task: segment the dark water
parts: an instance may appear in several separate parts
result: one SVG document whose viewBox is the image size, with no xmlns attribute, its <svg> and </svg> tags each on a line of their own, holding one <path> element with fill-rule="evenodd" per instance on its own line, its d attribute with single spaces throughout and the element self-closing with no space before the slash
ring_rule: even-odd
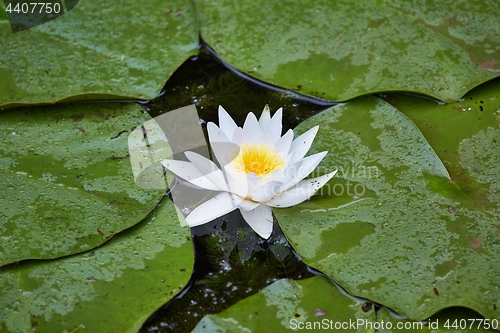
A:
<svg viewBox="0 0 500 333">
<path fill-rule="evenodd" d="M 151 317 L 143 326 L 140 332 L 187 332 L 192 330 L 204 315 L 222 311 L 238 301 L 259 291 L 280 278 L 300 279 L 319 274 L 302 262 L 283 234 L 275 220 L 272 236 L 267 240 L 263 240 L 245 223 L 238 209 L 207 224 L 191 229 L 195 255 L 194 271 L 188 286 L 177 296 Z M 262 110 L 267 103 L 273 112 L 283 106 L 283 132 L 295 127 L 304 120 L 334 104 L 330 102 L 303 97 L 295 93 L 250 80 L 224 65 L 208 47 L 202 47 L 198 56 L 187 60 L 173 75 L 158 98 L 144 105 L 152 117 L 191 104 L 195 104 L 203 123 L 212 122 L 218 123 L 217 114 L 218 105 L 222 105 L 233 117 L 238 125 L 242 125 L 248 112 L 252 111 L 259 117 Z"/>
<path fill-rule="evenodd" d="M 270 105 L 271 113 L 283 106 L 283 131 L 296 127 L 299 123 L 336 103 L 314 98 L 308 97 L 252 79 L 223 64 L 208 47 L 202 45 L 198 56 L 188 59 L 171 77 L 166 84 L 159 97 L 144 104 L 152 117 L 188 105 L 195 104 L 202 121 L 218 123 L 217 112 L 219 105 L 223 106 L 233 118 L 238 125 L 242 125 L 248 112 L 254 112 L 258 118 L 265 105 Z"/>
</svg>

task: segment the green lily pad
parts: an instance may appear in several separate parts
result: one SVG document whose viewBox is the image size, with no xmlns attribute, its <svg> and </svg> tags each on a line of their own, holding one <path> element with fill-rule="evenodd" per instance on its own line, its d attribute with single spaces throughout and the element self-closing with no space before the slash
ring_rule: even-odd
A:
<svg viewBox="0 0 500 333">
<path fill-rule="evenodd" d="M 465 127 L 460 147 L 449 147 L 448 155 L 459 154 L 469 175 L 463 183 L 450 179 L 447 171 L 422 134 L 406 116 L 388 104 L 374 97 L 366 97 L 333 107 L 307 120 L 298 126 L 298 132 L 303 132 L 316 124 L 321 126 L 310 153 L 328 150 L 328 154 L 318 168 L 319 173 L 339 169 L 338 176 L 325 185 L 316 198 L 290 209 L 275 210 L 285 234 L 306 262 L 327 274 L 353 294 L 380 303 L 413 320 L 424 320 L 441 309 L 452 306 L 462 306 L 471 308 L 487 318 L 500 318 L 498 277 L 499 269 L 497 261 L 500 256 L 498 177 L 498 154 L 488 152 L 498 134 L 498 118 L 495 114 L 497 99 L 485 105 L 483 125 L 489 128 L 485 131 L 471 131 L 472 120 L 462 118 L 461 126 Z M 451 131 L 446 122 L 455 124 L 454 113 L 434 117 L 427 111 L 428 127 L 445 136 L 461 135 L 456 126 Z M 456 103 L 441 110 L 454 110 Z"/>
<path fill-rule="evenodd" d="M 31 258 L 47 259 L 89 250 L 107 241 L 115 234 L 141 221 L 155 206 L 163 195 L 164 190 L 145 190 L 135 184 L 129 157 L 128 136 L 134 128 L 151 119 L 139 106 L 133 103 L 74 103 L 54 106 L 15 109 L 0 113 L 0 133 L 2 140 L 0 147 L 0 208 L 0 265 Z"/>
<path fill-rule="evenodd" d="M 289 330 L 306 330 L 317 329 L 314 331 L 339 329 L 349 332 L 371 332 L 367 330 L 357 330 L 355 323 L 372 324 L 376 321 L 374 308 L 372 303 L 365 303 L 357 300 L 343 293 L 324 276 L 316 276 L 311 278 L 297 281 L 286 279 L 278 280 L 258 293 L 243 300 L 219 314 L 205 316 L 192 332 L 196 333 L 207 332 L 269 332 L 281 332 Z"/>
<path fill-rule="evenodd" d="M 201 37 L 228 63 L 243 72 L 264 81 L 309 95 L 331 100 L 347 100 L 360 95 L 383 91 L 408 91 L 426 94 L 445 101 L 456 101 L 472 88 L 500 74 L 500 29 L 497 23 L 500 15 L 500 7 L 480 0 L 439 1 L 426 3 L 391 0 L 381 2 L 337 1 L 294 2 L 250 1 L 233 2 L 228 0 L 215 2 L 202 0 L 198 3 Z"/>
<path fill-rule="evenodd" d="M 10 105 L 52 103 L 65 99 L 89 99 L 125 97 L 139 99 L 151 99 L 156 97 L 170 75 L 189 57 L 196 54 L 198 49 L 198 35 L 194 10 L 190 1 L 174 0 L 167 3 L 160 0 L 148 1 L 144 3 L 131 0 L 116 2 L 105 2 L 93 0 L 79 2 L 71 11 L 54 20 L 22 32 L 13 33 L 7 19 L 0 20 L 0 95 L 0 105 Z M 5 17 L 5 9 L 0 5 L 0 18 Z"/>
<path fill-rule="evenodd" d="M 28 261 L 0 268 L 0 332 L 136 332 L 151 313 L 178 293 L 188 283 L 192 271 L 194 254 L 190 238 L 189 228 L 180 227 L 172 202 L 165 200 L 148 218 L 132 228 L 122 233 L 106 244 L 92 251 L 77 255 L 48 261 Z"/>
</svg>

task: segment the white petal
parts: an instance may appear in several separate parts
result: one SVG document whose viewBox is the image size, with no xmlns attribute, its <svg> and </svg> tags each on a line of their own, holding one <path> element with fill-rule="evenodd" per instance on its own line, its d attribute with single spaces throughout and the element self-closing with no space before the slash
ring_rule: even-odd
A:
<svg viewBox="0 0 500 333">
<path fill-rule="evenodd" d="M 237 197 L 238 196 L 233 196 L 233 198 L 236 197 L 235 204 L 236 205 L 237 205 L 240 210 L 246 211 L 251 210 L 256 208 L 259 204 L 258 202 L 255 202 L 241 198 Z"/>
<path fill-rule="evenodd" d="M 223 167 L 228 164 L 232 162 L 238 155 L 240 151 L 240 146 L 231 142 L 211 142 L 211 148 L 215 156 L 221 167 Z"/>
<path fill-rule="evenodd" d="M 275 113 L 265 128 L 265 129 L 269 129 L 272 131 L 273 135 L 274 141 L 278 141 L 281 136 L 282 130 L 282 108 L 279 108 Z"/>
<path fill-rule="evenodd" d="M 294 162 L 299 160 L 303 158 L 309 150 L 320 126 L 315 126 L 294 140 L 292 143 L 290 151 L 295 153 L 294 154 L 290 162 Z"/>
<path fill-rule="evenodd" d="M 207 129 L 209 137 L 209 141 L 212 142 L 230 142 L 229 138 L 226 135 L 218 126 L 211 122 L 210 121 L 207 125 Z"/>
<path fill-rule="evenodd" d="M 268 178 L 282 182 L 284 184 L 288 183 L 288 182 L 299 168 L 302 163 L 302 161 L 298 161 L 293 164 L 289 165 L 284 169 L 286 170 L 280 170 L 278 171 L 282 171 L 273 178 L 269 177 L 274 175 L 276 171 L 269 174 L 266 178 L 267 179 Z"/>
<path fill-rule="evenodd" d="M 203 203 L 195 209 L 186 217 L 186 221 L 189 226 L 192 227 L 207 223 L 215 219 L 232 211 L 237 208 L 232 199 L 232 195 L 226 192 L 222 192 Z"/>
<path fill-rule="evenodd" d="M 326 155 L 328 153 L 325 151 L 307 157 L 302 160 L 302 162 L 295 172 L 291 179 L 284 185 L 283 190 L 287 190 L 289 188 L 293 186 L 306 177 L 311 173 Z"/>
<path fill-rule="evenodd" d="M 232 163 L 224 166 L 224 174 L 226 178 L 230 192 L 235 194 L 243 198 L 248 197 L 248 189 L 247 174 L 241 172 L 235 169 Z"/>
<path fill-rule="evenodd" d="M 271 118 L 270 114 L 270 110 L 268 105 L 267 104 L 264 108 L 262 113 L 259 119 L 259 124 L 262 130 L 265 129 Z"/>
<path fill-rule="evenodd" d="M 291 129 L 287 131 L 285 135 L 284 135 L 279 139 L 275 142 L 275 149 L 278 153 L 284 157 L 287 156 L 290 150 L 293 138 L 293 129 L 292 131 Z"/>
<path fill-rule="evenodd" d="M 232 118 L 226 111 L 222 106 L 219 106 L 218 112 L 219 120 L 219 126 L 220 128 L 229 140 L 232 140 L 232 137 L 235 130 L 238 127 Z"/>
<path fill-rule="evenodd" d="M 253 173 L 248 173 L 246 177 L 248 185 L 248 193 L 247 197 L 251 198 L 253 201 L 260 202 L 265 202 L 272 198 L 275 194 L 281 191 L 283 186 L 283 182 L 278 181 L 274 180 L 270 181 L 265 181 L 261 178 L 257 176 Z"/>
<path fill-rule="evenodd" d="M 255 142 L 261 136 L 262 132 L 258 121 L 255 115 L 254 115 L 251 111 L 247 116 L 243 126 L 243 130 L 245 131 L 252 142 Z"/>
<path fill-rule="evenodd" d="M 333 172 L 316 178 L 304 180 L 299 183 L 295 186 L 279 194 L 267 202 L 266 204 L 272 207 L 276 207 L 283 208 L 293 206 L 302 202 L 306 200 L 311 196 L 329 180 L 337 173 L 337 170 Z"/>
<path fill-rule="evenodd" d="M 199 154 L 193 152 L 187 151 L 185 155 L 201 173 L 215 185 L 219 187 L 223 191 L 228 191 L 228 187 L 224 175 L 220 169 L 213 162 Z"/>
<path fill-rule="evenodd" d="M 159 161 L 169 170 L 179 177 L 199 187 L 210 190 L 220 191 L 221 189 L 213 183 L 200 172 L 192 163 L 185 161 L 162 159 L 164 160 Z"/>
<path fill-rule="evenodd" d="M 254 231 L 260 236 L 265 239 L 269 238 L 272 232 L 273 228 L 273 221 L 272 210 L 270 207 L 261 204 L 252 210 L 246 211 L 240 210 L 242 215 L 245 220 Z"/>
<path fill-rule="evenodd" d="M 255 143 L 265 145 L 273 149 L 275 149 L 275 143 L 272 132 L 268 129 L 264 130 L 266 131 L 263 131 L 259 138 L 257 139 Z"/>
<path fill-rule="evenodd" d="M 209 140 L 211 148 L 217 160 L 221 166 L 223 166 L 231 162 L 238 154 L 240 149 L 239 146 L 229 141 L 225 134 L 213 123 L 208 123 L 207 128 L 209 136 Z"/>
<path fill-rule="evenodd" d="M 265 185 L 260 187 L 258 190 L 250 194 L 253 201 L 259 202 L 263 203 L 268 201 L 278 193 L 282 191 L 283 187 L 283 183 L 278 181 L 271 181 L 266 183 L 265 184 Z"/>
<path fill-rule="evenodd" d="M 240 146 L 244 144 L 245 143 L 251 143 L 250 141 L 250 137 L 246 131 L 245 131 L 241 128 L 237 128 L 234 132 L 233 137 L 231 141 L 236 144 Z"/>
</svg>

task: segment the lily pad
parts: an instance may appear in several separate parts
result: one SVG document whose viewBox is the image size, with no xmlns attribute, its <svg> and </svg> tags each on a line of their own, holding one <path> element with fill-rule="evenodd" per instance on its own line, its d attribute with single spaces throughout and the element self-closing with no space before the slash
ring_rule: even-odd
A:
<svg viewBox="0 0 500 333">
<path fill-rule="evenodd" d="M 71 11 L 56 19 L 25 31 L 13 33 L 6 17 L 4 8 L 0 5 L 0 26 L 0 101 L 0 105 L 11 105 L 52 103 L 65 99 L 88 99 L 125 97 L 139 99 L 151 99 L 156 97 L 170 75 L 189 57 L 196 54 L 198 49 L 198 34 L 194 9 L 191 2 L 182 0 L 164 1 L 154 0 L 143 3 L 131 0 L 116 2 L 105 2 L 93 0 L 79 2 Z"/>
<path fill-rule="evenodd" d="M 482 124 L 488 129 L 475 131 L 471 119 L 462 118 L 461 126 L 465 128 L 461 133 L 457 126 L 452 129 L 445 123 L 456 124 L 453 112 L 426 118 L 430 129 L 444 136 L 463 136 L 459 147 L 450 145 L 448 155 L 459 154 L 468 179 L 462 183 L 449 178 L 447 170 L 419 130 L 406 116 L 388 104 L 374 97 L 364 97 L 329 109 L 307 120 L 297 127 L 299 133 L 320 124 L 320 130 L 310 153 L 328 150 L 328 154 L 318 168 L 320 173 L 339 168 L 338 177 L 331 180 L 316 197 L 296 207 L 275 211 L 285 234 L 305 261 L 328 275 L 354 295 L 369 299 L 388 307 L 412 320 L 424 320 L 441 309 L 452 306 L 467 306 L 489 319 L 500 317 L 500 291 L 498 283 L 499 267 L 496 259 L 500 256 L 498 177 L 498 154 L 490 153 L 499 132 L 499 120 L 495 113 L 498 109 L 491 99 L 485 108 Z M 459 104 L 451 104 L 441 110 L 452 110 Z M 443 119 L 434 122 L 429 119 Z"/>
<path fill-rule="evenodd" d="M 365 324 L 372 324 L 376 321 L 374 307 L 372 303 L 360 301 L 345 294 L 336 286 L 323 276 L 316 276 L 311 278 L 298 281 L 286 279 L 279 280 L 256 294 L 243 300 L 219 314 L 205 316 L 192 332 L 196 333 L 207 332 L 263 332 L 267 331 L 280 332 L 290 330 L 343 330 L 350 332 L 364 332 L 369 330 L 357 330 L 357 322 L 361 327 Z"/>
<path fill-rule="evenodd" d="M 92 251 L 77 255 L 48 261 L 27 261 L 0 268 L 0 332 L 136 332 L 149 315 L 179 292 L 188 283 L 192 271 L 194 254 L 190 238 L 189 228 L 180 227 L 173 204 L 167 198 L 145 221 L 122 233 L 106 244 Z"/>
<path fill-rule="evenodd" d="M 151 119 L 148 114 L 142 112 L 139 106 L 133 103 L 74 103 L 52 106 L 15 109 L 0 113 L 0 133 L 2 140 L 0 147 L 0 208 L 0 265 L 31 258 L 47 259 L 89 250 L 107 241 L 115 234 L 141 221 L 155 206 L 163 196 L 163 190 L 145 190 L 135 184 L 129 157 L 128 136 L 134 128 Z"/>
<path fill-rule="evenodd" d="M 459 100 L 467 91 L 492 78 L 500 75 L 500 27 L 497 23 L 500 15 L 500 7 L 481 0 L 450 0 L 424 3 L 393 0 L 373 2 L 363 2 L 346 0 L 305 2 L 293 1 L 214 1 L 202 0 L 198 3 L 201 36 L 227 63 L 246 74 L 269 83 L 325 99 L 340 101 L 366 94 L 383 91 L 410 91 L 429 95 L 447 102 Z"/>
</svg>

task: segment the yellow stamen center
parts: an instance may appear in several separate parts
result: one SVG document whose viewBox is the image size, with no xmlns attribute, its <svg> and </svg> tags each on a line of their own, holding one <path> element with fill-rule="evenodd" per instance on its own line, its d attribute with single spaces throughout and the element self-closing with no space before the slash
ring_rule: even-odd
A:
<svg viewBox="0 0 500 333">
<path fill-rule="evenodd" d="M 247 174 L 252 172 L 256 174 L 258 177 L 263 178 L 274 171 L 282 169 L 285 165 L 283 158 L 273 149 L 263 144 L 244 144 L 239 148 L 241 149 L 237 157 L 232 162 L 236 170 Z"/>
</svg>

